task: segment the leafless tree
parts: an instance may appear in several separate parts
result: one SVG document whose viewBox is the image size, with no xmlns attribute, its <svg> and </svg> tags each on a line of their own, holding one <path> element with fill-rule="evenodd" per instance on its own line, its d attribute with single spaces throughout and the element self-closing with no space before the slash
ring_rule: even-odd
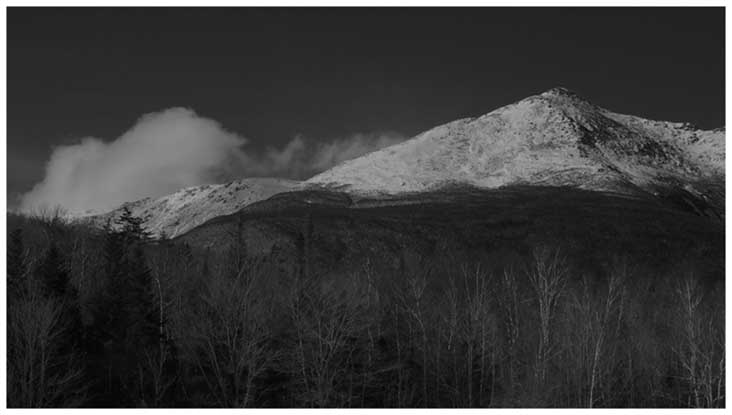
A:
<svg viewBox="0 0 732 415">
<path fill-rule="evenodd" d="M 357 275 L 351 275 L 337 282 L 325 280 L 312 285 L 302 286 L 295 294 L 289 311 L 295 330 L 295 343 L 288 364 L 299 386 L 298 400 L 312 407 L 351 406 L 354 392 L 352 379 L 349 375 L 353 368 L 353 356 L 359 347 L 359 336 L 365 331 L 366 325 L 363 312 L 367 301 L 363 296 Z M 343 393 L 344 387 L 350 393 Z"/>
<path fill-rule="evenodd" d="M 559 249 L 543 246 L 536 248 L 533 252 L 533 261 L 527 272 L 528 278 L 534 290 L 537 299 L 539 323 L 539 341 L 537 349 L 535 375 L 539 385 L 545 385 L 547 366 L 549 360 L 556 351 L 552 342 L 552 322 L 558 302 L 562 295 L 568 275 L 568 269 L 565 257 L 561 253 Z"/>
<path fill-rule="evenodd" d="M 598 386 L 603 382 L 606 375 L 606 368 L 614 359 L 614 352 L 611 348 L 613 340 L 617 337 L 623 315 L 623 307 L 624 293 L 623 284 L 628 274 L 627 262 L 619 260 L 614 262 L 608 277 L 606 287 L 597 294 L 594 289 L 596 283 L 586 278 L 582 280 L 580 293 L 572 293 L 568 310 L 569 328 L 574 334 L 570 339 L 567 350 L 570 354 L 568 361 L 576 361 L 579 368 L 578 383 L 580 400 L 580 404 L 591 408 L 595 406 Z"/>
<path fill-rule="evenodd" d="M 428 305 L 426 301 L 427 275 L 427 269 L 420 269 L 407 271 L 407 285 L 406 292 L 402 297 L 402 309 L 410 318 L 406 320 L 417 326 L 421 341 L 420 347 L 422 351 L 422 402 L 425 407 L 429 406 L 428 383 L 428 356 L 430 345 L 428 339 L 426 309 Z"/>
<path fill-rule="evenodd" d="M 233 279 L 221 274 L 213 274 L 208 285 L 208 290 L 202 297 L 202 315 L 195 329 L 194 338 L 198 346 L 196 356 L 196 365 L 218 404 L 223 407 L 247 407 L 254 401 L 256 392 L 254 382 L 274 357 L 268 346 L 268 341 L 271 337 L 267 316 L 270 309 L 266 298 L 257 294 L 255 289 L 257 280 L 260 276 L 256 269 L 245 264 Z"/>
<path fill-rule="evenodd" d="M 521 332 L 520 317 L 520 312 L 522 300 L 519 295 L 519 288 L 516 273 L 513 268 L 510 266 L 503 270 L 499 284 L 501 291 L 498 297 L 498 304 L 502 317 L 503 335 L 506 344 L 504 353 L 507 358 L 506 360 L 509 395 L 513 394 L 517 383 L 517 361 L 518 345 Z"/>
<path fill-rule="evenodd" d="M 8 405 L 14 407 L 37 408 L 60 406 L 72 407 L 81 405 L 85 399 L 85 390 L 81 382 L 83 374 L 80 358 L 76 353 L 60 354 L 59 348 L 68 328 L 62 319 L 63 311 L 62 305 L 55 301 L 37 296 L 31 295 L 25 298 L 15 301 L 13 307 L 8 309 L 7 350 Z"/>
<path fill-rule="evenodd" d="M 680 336 L 681 342 L 673 347 L 682 369 L 682 377 L 689 388 L 689 393 L 687 405 L 691 407 L 719 407 L 724 401 L 724 370 L 725 362 L 723 332 L 716 329 L 714 320 L 716 316 L 706 315 L 703 310 L 704 293 L 698 279 L 693 271 L 688 271 L 674 289 L 678 304 Z"/>
<path fill-rule="evenodd" d="M 447 301 L 447 312 L 443 314 L 442 325 L 447 349 L 451 356 L 454 375 L 454 394 L 456 398 L 455 404 L 460 407 L 483 406 L 485 402 L 486 382 L 488 375 L 487 371 L 491 369 L 491 381 L 495 381 L 496 343 L 496 320 L 492 305 L 494 296 L 490 276 L 482 270 L 479 264 L 474 266 L 463 264 L 460 268 L 460 275 L 450 275 L 449 286 L 445 294 Z M 495 384 L 490 386 L 489 399 L 491 399 Z"/>
</svg>

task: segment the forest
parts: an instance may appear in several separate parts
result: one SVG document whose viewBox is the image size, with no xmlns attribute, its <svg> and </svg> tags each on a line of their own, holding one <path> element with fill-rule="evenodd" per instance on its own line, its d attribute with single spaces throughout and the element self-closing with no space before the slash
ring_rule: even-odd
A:
<svg viewBox="0 0 732 415">
<path fill-rule="evenodd" d="M 366 254 L 338 272 L 328 272 L 314 260 L 319 228 L 310 220 L 303 220 L 292 251 L 249 252 L 245 238 L 218 251 L 190 245 L 183 241 L 151 238 L 139 219 L 126 212 L 117 223 L 100 229 L 65 220 L 62 215 L 50 212 L 26 216 L 8 214 L 7 287 L 7 407 L 631 407 L 725 407 L 724 275 L 710 275 L 692 259 L 668 256 L 664 274 L 635 258 L 610 252 L 588 272 L 561 242 L 532 245 L 520 258 L 496 265 L 491 259 L 441 247 L 438 255 L 423 255 L 404 249 L 388 260 Z"/>
</svg>

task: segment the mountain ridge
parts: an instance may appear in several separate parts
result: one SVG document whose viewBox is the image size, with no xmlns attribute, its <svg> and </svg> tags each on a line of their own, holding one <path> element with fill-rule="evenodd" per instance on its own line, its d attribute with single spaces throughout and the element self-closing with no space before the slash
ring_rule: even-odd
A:
<svg viewBox="0 0 732 415">
<path fill-rule="evenodd" d="M 103 214 L 84 217 L 79 220 L 98 226 L 113 224 L 121 215 L 124 209 L 129 209 L 133 216 L 141 218 L 146 229 L 155 237 L 174 237 L 184 233 L 216 217 L 231 214 L 252 203 L 266 199 L 276 194 L 298 189 L 301 183 L 291 180 L 272 178 L 246 178 L 222 184 L 213 184 L 184 188 L 175 193 L 158 198 L 146 198 L 124 204 L 118 208 Z"/>
<path fill-rule="evenodd" d="M 224 184 L 193 187 L 156 199 L 147 198 L 128 203 L 109 213 L 88 217 L 92 223 L 101 224 L 118 216 L 125 206 L 140 218 L 154 235 L 176 237 L 218 216 L 229 215 L 254 203 L 260 202 L 280 193 L 302 190 L 334 190 L 352 195 L 357 199 L 380 198 L 395 201 L 402 195 L 418 194 L 456 186 L 464 186 L 482 189 L 497 189 L 508 186 L 567 186 L 585 190 L 657 197 L 696 212 L 714 211 L 717 217 L 724 218 L 724 192 L 725 128 L 701 130 L 686 122 L 655 121 L 613 112 L 598 106 L 567 88 L 557 87 L 478 116 L 460 119 L 437 126 L 403 142 L 342 163 L 303 182 L 270 178 L 248 178 Z"/>
</svg>

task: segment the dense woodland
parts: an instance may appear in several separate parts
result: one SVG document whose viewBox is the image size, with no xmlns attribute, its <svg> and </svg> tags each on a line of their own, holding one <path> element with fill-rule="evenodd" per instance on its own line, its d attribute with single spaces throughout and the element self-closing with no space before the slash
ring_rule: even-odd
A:
<svg viewBox="0 0 732 415">
<path fill-rule="evenodd" d="M 643 407 L 724 407 L 724 277 L 704 275 L 689 258 L 670 257 L 667 275 L 651 275 L 639 260 L 609 253 L 593 273 L 581 272 L 561 243 L 534 245 L 521 259 L 497 266 L 478 256 L 465 257 L 446 248 L 431 257 L 396 251 L 393 263 L 366 254 L 345 273 L 326 272 L 311 260 L 317 226 L 305 219 L 293 252 L 249 253 L 245 239 L 219 252 L 190 246 L 180 242 L 151 239 L 137 219 L 128 214 L 104 231 L 69 223 L 56 214 L 8 217 L 7 378 L 8 407 Z"/>
</svg>

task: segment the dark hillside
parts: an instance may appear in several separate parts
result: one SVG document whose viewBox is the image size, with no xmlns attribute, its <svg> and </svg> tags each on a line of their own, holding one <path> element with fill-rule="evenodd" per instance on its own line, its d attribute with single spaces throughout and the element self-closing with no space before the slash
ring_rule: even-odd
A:
<svg viewBox="0 0 732 415">
<path fill-rule="evenodd" d="M 385 203 L 378 200 L 361 200 L 355 203 L 345 194 L 321 192 L 297 192 L 282 194 L 250 206 L 235 215 L 217 218 L 176 239 L 191 245 L 219 250 L 228 248 L 235 239 L 237 228 L 242 227 L 250 254 L 266 255 L 274 248 L 295 255 L 296 241 L 310 222 L 312 251 L 322 272 L 347 270 L 367 257 L 387 266 L 397 267 L 400 259 L 406 253 L 432 257 L 457 252 L 474 259 L 492 256 L 500 259 L 496 266 L 501 266 L 515 258 L 525 257 L 536 246 L 546 244 L 560 246 L 584 269 L 589 271 L 613 255 L 626 256 L 660 271 L 666 271 L 670 259 L 693 258 L 709 278 L 723 279 L 724 229 L 718 220 L 684 210 L 656 198 L 644 198 L 563 188 L 513 187 L 499 190 L 476 190 L 468 189 L 417 195 Z"/>
</svg>

